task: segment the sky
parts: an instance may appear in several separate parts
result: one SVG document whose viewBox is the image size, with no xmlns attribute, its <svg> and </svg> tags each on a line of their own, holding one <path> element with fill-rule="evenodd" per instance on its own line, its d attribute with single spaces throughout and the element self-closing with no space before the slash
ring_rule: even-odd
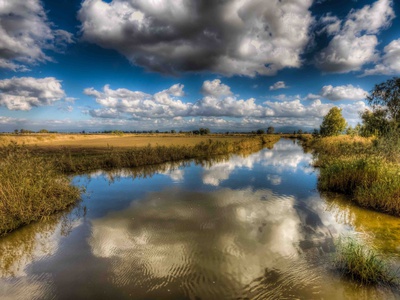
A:
<svg viewBox="0 0 400 300">
<path fill-rule="evenodd" d="M 0 131 L 5 132 L 17 129 L 66 131 L 141 130 L 191 130 L 206 126 L 214 132 L 258 130 L 273 126 L 278 131 L 309 130 L 319 127 L 325 114 L 334 106 L 340 107 L 348 123 L 353 126 L 360 122 L 359 113 L 369 108 L 366 97 L 375 85 L 400 74 L 400 2 L 391 0 L 138 0 L 0 0 Z"/>
</svg>

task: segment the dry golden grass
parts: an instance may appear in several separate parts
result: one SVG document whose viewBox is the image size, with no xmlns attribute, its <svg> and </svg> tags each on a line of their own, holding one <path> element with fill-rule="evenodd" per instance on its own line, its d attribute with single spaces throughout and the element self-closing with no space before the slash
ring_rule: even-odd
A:
<svg viewBox="0 0 400 300">
<path fill-rule="evenodd" d="M 180 134 L 151 134 L 147 135 L 139 134 L 125 134 L 120 136 L 111 134 L 28 134 L 24 135 L 0 135 L 0 144 L 6 145 L 11 142 L 15 142 L 19 144 L 49 148 L 55 147 L 56 148 L 62 147 L 75 148 L 102 148 L 113 147 L 117 148 L 144 147 L 149 145 L 154 146 L 194 146 L 199 143 L 211 140 L 214 141 L 233 141 L 243 139 L 244 135 L 207 135 L 199 136 Z"/>
</svg>

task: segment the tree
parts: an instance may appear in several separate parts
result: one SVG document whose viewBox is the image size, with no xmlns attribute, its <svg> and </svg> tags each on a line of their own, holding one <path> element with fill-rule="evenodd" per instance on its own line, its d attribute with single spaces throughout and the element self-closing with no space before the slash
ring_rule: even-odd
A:
<svg viewBox="0 0 400 300">
<path fill-rule="evenodd" d="M 273 134 L 275 130 L 276 129 L 272 126 L 269 126 L 267 129 L 267 133 L 269 134 Z"/>
<path fill-rule="evenodd" d="M 324 118 L 320 127 L 320 134 L 323 136 L 336 136 L 343 132 L 345 130 L 347 125 L 345 120 L 342 115 L 342 109 L 333 106 Z"/>
<path fill-rule="evenodd" d="M 206 135 L 210 133 L 210 129 L 208 128 L 200 128 L 199 131 L 200 135 Z"/>
<path fill-rule="evenodd" d="M 372 106 L 374 111 L 379 109 L 386 113 L 386 118 L 395 122 L 398 123 L 400 122 L 400 77 L 395 77 L 384 82 L 376 85 L 374 88 L 367 97 L 368 103 Z"/>
<path fill-rule="evenodd" d="M 387 134 L 390 130 L 390 123 L 387 117 L 387 112 L 383 109 L 377 108 L 373 111 L 365 110 L 361 115 L 362 122 L 363 124 L 361 128 L 361 135 L 367 137 L 372 135 L 381 136 Z"/>
<path fill-rule="evenodd" d="M 266 132 L 262 129 L 259 129 L 255 132 L 260 135 L 265 133 Z"/>
</svg>

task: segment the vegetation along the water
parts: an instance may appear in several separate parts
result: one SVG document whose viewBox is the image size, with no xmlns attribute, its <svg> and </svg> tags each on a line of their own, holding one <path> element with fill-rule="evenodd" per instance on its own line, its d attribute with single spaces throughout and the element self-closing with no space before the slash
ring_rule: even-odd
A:
<svg viewBox="0 0 400 300">
<path fill-rule="evenodd" d="M 0 147 L 0 236 L 6 234 L 19 227 L 48 216 L 55 212 L 62 210 L 74 203 L 80 198 L 81 190 L 71 184 L 68 174 L 99 169 L 126 168 L 157 164 L 172 161 L 179 161 L 189 159 L 205 159 L 217 156 L 244 151 L 256 151 L 264 147 L 270 147 L 281 138 L 276 135 L 260 135 L 222 140 L 218 139 L 205 139 L 194 146 L 178 145 L 161 145 L 141 147 L 134 147 L 80 148 L 71 148 L 31 147 L 10 143 Z"/>
<path fill-rule="evenodd" d="M 336 247 L 336 251 L 333 258 L 334 268 L 338 271 L 345 277 L 365 285 L 373 285 L 377 284 L 386 285 L 393 285 L 397 286 L 399 283 L 399 279 L 395 271 L 391 269 L 390 264 L 379 256 L 375 250 L 354 237 L 341 237 L 337 240 Z"/>
<path fill-rule="evenodd" d="M 373 110 L 366 110 L 361 114 L 362 124 L 358 124 L 355 128 L 349 127 L 345 128 L 345 122 L 339 109 L 334 108 L 326 115 L 319 131 L 315 131 L 313 137 L 304 142 L 305 148 L 313 150 L 316 155 L 315 166 L 320 167 L 320 173 L 318 187 L 321 191 L 330 191 L 348 194 L 353 201 L 359 205 L 394 215 L 400 216 L 400 89 L 400 78 L 395 78 L 376 86 L 367 98 Z"/>
</svg>

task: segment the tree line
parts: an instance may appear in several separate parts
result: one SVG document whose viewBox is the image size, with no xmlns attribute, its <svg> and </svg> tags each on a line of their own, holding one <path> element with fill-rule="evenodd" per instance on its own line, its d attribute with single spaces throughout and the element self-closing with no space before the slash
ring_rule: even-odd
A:
<svg viewBox="0 0 400 300">
<path fill-rule="evenodd" d="M 314 129 L 314 135 L 327 136 L 335 136 L 344 133 L 352 135 L 358 135 L 366 137 L 373 136 L 384 138 L 392 138 L 399 135 L 400 121 L 400 77 L 395 77 L 379 84 L 376 84 L 366 99 L 372 110 L 366 110 L 360 113 L 361 121 L 355 127 L 347 126 L 346 121 L 342 115 L 342 110 L 337 107 L 333 107 L 324 117 L 319 130 Z"/>
</svg>

